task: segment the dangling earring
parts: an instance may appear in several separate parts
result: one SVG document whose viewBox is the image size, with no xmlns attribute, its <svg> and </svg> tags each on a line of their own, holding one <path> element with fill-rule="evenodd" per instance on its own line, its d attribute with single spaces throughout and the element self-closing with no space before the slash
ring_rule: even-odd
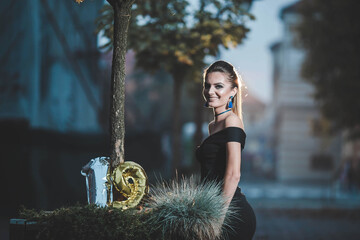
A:
<svg viewBox="0 0 360 240">
<path fill-rule="evenodd" d="M 233 103 L 232 102 L 233 96 L 230 96 L 230 100 L 228 104 L 228 108 L 232 109 L 231 108 L 233 107 Z"/>
<path fill-rule="evenodd" d="M 209 107 L 209 105 L 207 101 L 206 101 L 204 105 L 204 107 Z"/>
</svg>

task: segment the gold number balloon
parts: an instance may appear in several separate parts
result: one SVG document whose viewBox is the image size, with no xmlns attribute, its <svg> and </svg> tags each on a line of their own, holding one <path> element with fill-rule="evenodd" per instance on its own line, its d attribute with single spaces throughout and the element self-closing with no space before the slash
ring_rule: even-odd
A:
<svg viewBox="0 0 360 240">
<path fill-rule="evenodd" d="M 113 207 L 122 209 L 124 210 L 135 207 L 139 204 L 142 198 L 147 194 L 149 190 L 147 176 L 143 168 L 138 164 L 134 162 L 130 161 L 126 161 L 122 163 L 111 172 L 108 176 L 113 184 Z"/>
</svg>

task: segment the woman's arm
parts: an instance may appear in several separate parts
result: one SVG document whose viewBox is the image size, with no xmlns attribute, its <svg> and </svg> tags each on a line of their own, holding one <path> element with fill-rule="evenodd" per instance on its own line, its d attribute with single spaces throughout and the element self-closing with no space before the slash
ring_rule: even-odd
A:
<svg viewBox="0 0 360 240">
<path fill-rule="evenodd" d="M 233 197 L 237 187 L 240 180 L 241 173 L 240 169 L 241 163 L 241 144 L 237 142 L 228 142 L 226 145 L 226 166 L 224 179 L 223 192 L 224 195 L 227 199 L 227 204 L 229 205 Z"/>
<path fill-rule="evenodd" d="M 224 179 L 223 192 L 224 195 L 227 199 L 227 204 L 229 205 L 233 197 L 237 187 L 240 180 L 241 172 L 241 144 L 238 142 L 226 142 L 226 166 Z M 236 116 L 231 116 L 226 119 L 225 123 L 225 127 L 229 127 L 233 126 L 243 128 L 243 125 L 240 119 Z"/>
</svg>

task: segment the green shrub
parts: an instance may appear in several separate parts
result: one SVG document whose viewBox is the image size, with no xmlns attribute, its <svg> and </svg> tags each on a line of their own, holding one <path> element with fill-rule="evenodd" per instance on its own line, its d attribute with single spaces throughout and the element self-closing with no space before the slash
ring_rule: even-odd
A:
<svg viewBox="0 0 360 240">
<path fill-rule="evenodd" d="M 41 240 L 93 240 L 144 240 L 151 239 L 152 232 L 150 226 L 143 223 L 146 221 L 146 214 L 142 213 L 139 214 L 137 210 L 132 210 L 122 211 L 118 209 L 107 207 L 99 207 L 94 205 L 78 206 L 57 209 L 51 212 L 42 211 L 38 212 L 33 210 L 23 209 L 20 212 L 20 216 L 30 221 L 36 221 L 40 228 L 37 238 Z"/>
</svg>

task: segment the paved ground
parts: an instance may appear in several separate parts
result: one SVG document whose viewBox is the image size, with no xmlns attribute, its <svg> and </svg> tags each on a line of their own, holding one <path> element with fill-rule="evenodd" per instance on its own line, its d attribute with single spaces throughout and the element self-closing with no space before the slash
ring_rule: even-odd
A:
<svg viewBox="0 0 360 240">
<path fill-rule="evenodd" d="M 297 209 L 293 210 L 289 209 L 261 209 L 255 208 L 255 212 L 257 217 L 257 229 L 255 235 L 254 240 L 306 240 L 360 240 L 360 210 L 353 211 L 348 209 L 324 209 L 320 210 L 314 209 Z"/>
<path fill-rule="evenodd" d="M 252 182 L 241 186 L 242 190 L 246 195 L 249 202 L 253 207 L 257 218 L 257 228 L 254 240 L 355 240 L 360 240 L 360 194 L 346 192 L 332 185 L 324 184 L 300 184 L 298 183 L 288 184 L 273 182 Z"/>
</svg>

